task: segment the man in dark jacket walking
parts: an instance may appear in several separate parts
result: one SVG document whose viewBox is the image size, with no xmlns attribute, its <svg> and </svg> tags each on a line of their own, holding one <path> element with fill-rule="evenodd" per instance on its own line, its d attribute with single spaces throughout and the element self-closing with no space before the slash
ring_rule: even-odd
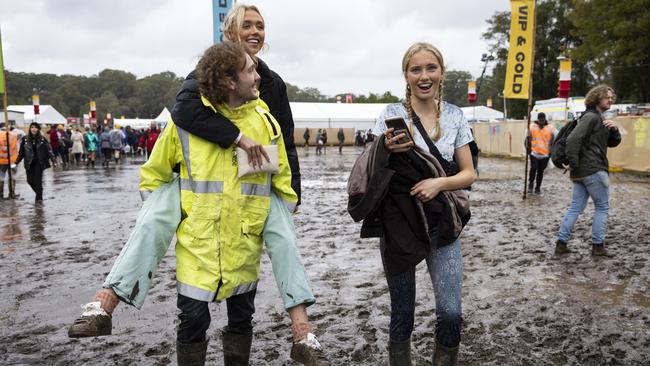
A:
<svg viewBox="0 0 650 366">
<path fill-rule="evenodd" d="M 609 189 L 607 148 L 618 146 L 621 141 L 621 135 L 618 128 L 612 120 L 604 120 L 602 114 L 610 108 L 614 100 L 615 96 L 613 89 L 606 85 L 599 85 L 590 90 L 585 99 L 587 109 L 580 119 L 576 127 L 567 138 L 566 149 L 569 163 L 566 167 L 570 172 L 570 176 L 573 183 L 573 195 L 571 205 L 562 221 L 555 250 L 556 254 L 563 254 L 571 252 L 567 246 L 574 225 L 578 217 L 583 211 L 590 196 L 594 202 L 595 210 L 592 226 L 592 255 L 601 256 L 607 255 L 604 245 L 604 241 L 609 209 Z"/>
</svg>

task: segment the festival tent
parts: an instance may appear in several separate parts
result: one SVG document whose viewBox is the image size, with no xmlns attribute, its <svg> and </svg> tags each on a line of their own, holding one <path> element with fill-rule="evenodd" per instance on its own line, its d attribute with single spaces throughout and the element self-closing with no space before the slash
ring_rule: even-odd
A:
<svg viewBox="0 0 650 366">
<path fill-rule="evenodd" d="M 118 125 L 121 127 L 125 127 L 129 126 L 136 130 L 143 129 L 147 130 L 154 121 L 150 119 L 128 118 L 121 118 L 119 119 L 114 119 L 113 121 L 114 125 Z"/>
<path fill-rule="evenodd" d="M 17 127 L 27 127 L 31 123 L 35 121 L 43 125 L 56 125 L 60 124 L 65 125 L 67 124 L 66 118 L 62 115 L 51 105 L 40 105 L 40 114 L 35 119 L 33 105 L 11 105 L 6 109 L 9 111 L 22 112 L 24 115 L 23 125 L 17 124 Z"/>
<path fill-rule="evenodd" d="M 171 119 L 171 115 L 169 110 L 165 107 L 164 108 L 160 113 L 154 120 L 160 124 L 164 125 L 165 124 Z"/>
<path fill-rule="evenodd" d="M 291 102 L 290 104 L 295 125 L 296 130 L 307 128 L 353 128 L 357 130 L 368 130 L 374 127 L 378 117 L 381 112 L 388 104 L 384 103 L 325 103 L 300 102 Z"/>
<path fill-rule="evenodd" d="M 490 108 L 486 106 L 472 106 L 470 107 L 462 107 L 461 109 L 463 112 L 466 119 L 470 122 L 486 122 L 500 120 L 504 119 L 504 114 L 497 110 Z"/>
<path fill-rule="evenodd" d="M 15 111 L 11 110 L 7 110 L 8 119 L 11 125 L 18 126 L 25 126 L 25 123 L 24 112 Z M 4 111 L 0 109 L 0 123 L 4 123 L 5 122 L 4 117 L 5 119 Z"/>
</svg>

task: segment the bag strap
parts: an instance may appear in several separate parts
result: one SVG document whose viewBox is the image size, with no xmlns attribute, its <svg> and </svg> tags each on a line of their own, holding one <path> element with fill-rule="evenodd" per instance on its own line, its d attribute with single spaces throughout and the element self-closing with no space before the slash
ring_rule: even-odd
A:
<svg viewBox="0 0 650 366">
<path fill-rule="evenodd" d="M 429 136 L 422 124 L 420 118 L 413 112 L 412 121 L 417 128 L 420 134 L 423 138 L 428 147 L 430 152 L 439 162 L 443 168 L 445 172 L 449 175 L 450 163 L 445 159 L 444 159 L 436 146 Z"/>
</svg>

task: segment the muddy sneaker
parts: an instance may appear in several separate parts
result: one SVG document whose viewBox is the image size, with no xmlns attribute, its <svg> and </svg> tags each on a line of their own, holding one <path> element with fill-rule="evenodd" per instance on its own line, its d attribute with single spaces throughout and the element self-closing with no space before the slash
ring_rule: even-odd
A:
<svg viewBox="0 0 650 366">
<path fill-rule="evenodd" d="M 564 242 L 560 240 L 559 239 L 556 243 L 555 252 L 556 255 L 561 255 L 571 253 L 573 252 L 568 248 L 567 243 Z"/>
<path fill-rule="evenodd" d="M 329 366 L 330 362 L 324 354 L 321 346 L 314 334 L 308 333 L 306 338 L 299 342 L 293 343 L 290 356 L 292 360 L 296 361 L 308 366 Z"/>
<path fill-rule="evenodd" d="M 604 247 L 604 245 L 592 245 L 592 253 L 591 251 L 592 256 L 598 256 L 609 257 L 611 256 Z"/>
<path fill-rule="evenodd" d="M 74 323 L 69 327 L 68 336 L 71 338 L 94 337 L 108 335 L 110 335 L 112 331 L 112 316 L 102 309 L 99 301 L 95 301 L 82 306 L 83 311 L 80 317 L 76 319 Z"/>
</svg>

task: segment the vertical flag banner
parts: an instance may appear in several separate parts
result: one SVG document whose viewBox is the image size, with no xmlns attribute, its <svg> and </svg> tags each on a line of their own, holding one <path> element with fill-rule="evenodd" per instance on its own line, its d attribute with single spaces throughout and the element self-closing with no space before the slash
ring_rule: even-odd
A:
<svg viewBox="0 0 650 366">
<path fill-rule="evenodd" d="M 36 115 L 40 114 L 40 100 L 39 95 L 33 95 L 32 97 L 34 113 Z"/>
<path fill-rule="evenodd" d="M 90 101 L 90 123 L 91 125 L 95 125 L 96 123 L 96 102 L 94 101 Z"/>
<path fill-rule="evenodd" d="M 572 67 L 572 61 L 569 59 L 561 59 L 560 62 L 559 73 L 559 77 L 558 96 L 561 98 L 568 98 L 570 94 L 571 75 Z"/>
<path fill-rule="evenodd" d="M 534 51 L 535 20 L 535 0 L 511 0 L 511 20 L 509 46 L 504 93 L 505 97 L 511 99 L 529 99 L 529 94 Z"/>
<path fill-rule="evenodd" d="M 4 70 L 3 59 L 2 46 L 2 42 L 1 31 L 0 34 L 0 94 L 5 94 L 5 81 Z"/>
<path fill-rule="evenodd" d="M 468 88 L 467 97 L 468 103 L 475 103 L 477 99 L 476 90 L 476 81 L 468 81 Z"/>
<path fill-rule="evenodd" d="M 221 30 L 221 26 L 223 23 L 227 14 L 231 8 L 233 4 L 234 0 L 212 0 L 213 10 L 213 39 L 215 44 L 223 42 L 223 34 Z"/>
</svg>

